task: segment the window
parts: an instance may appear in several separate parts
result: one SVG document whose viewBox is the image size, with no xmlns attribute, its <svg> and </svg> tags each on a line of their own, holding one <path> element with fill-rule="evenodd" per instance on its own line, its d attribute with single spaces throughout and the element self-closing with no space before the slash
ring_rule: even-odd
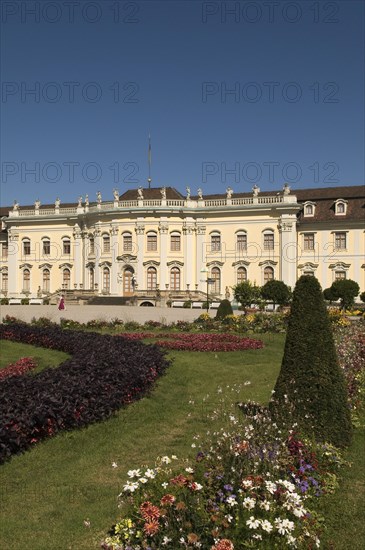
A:
<svg viewBox="0 0 365 550">
<path fill-rule="evenodd" d="M 157 234 L 155 233 L 151 233 L 147 234 L 147 251 L 157 251 Z"/>
<path fill-rule="evenodd" d="M 304 234 L 304 250 L 314 250 L 314 234 L 312 233 L 308 233 Z"/>
<path fill-rule="evenodd" d="M 239 233 L 237 234 L 237 238 L 236 247 L 237 251 L 246 251 L 247 249 L 247 234 L 245 233 Z"/>
<path fill-rule="evenodd" d="M 272 267 L 268 266 L 264 268 L 264 283 L 268 282 L 269 281 L 274 279 L 274 270 Z"/>
<path fill-rule="evenodd" d="M 176 291 L 180 290 L 180 269 L 176 267 L 173 267 L 170 272 L 170 289 L 174 291 Z"/>
<path fill-rule="evenodd" d="M 70 239 L 64 239 L 63 242 L 63 254 L 66 255 L 70 255 L 71 251 L 71 244 Z"/>
<path fill-rule="evenodd" d="M 274 250 L 274 234 L 271 232 L 266 232 L 268 233 L 264 233 L 264 250 Z"/>
<path fill-rule="evenodd" d="M 31 253 L 31 245 L 30 240 L 26 239 L 27 240 L 23 240 L 23 254 L 26 255 L 30 255 Z"/>
<path fill-rule="evenodd" d="M 95 253 L 95 242 L 93 237 L 90 237 L 89 240 L 89 254 L 92 255 Z"/>
<path fill-rule="evenodd" d="M 7 260 L 8 256 L 8 245 L 7 243 L 3 243 L 2 246 L 2 260 Z"/>
<path fill-rule="evenodd" d="M 314 272 L 312 270 L 306 270 L 308 271 L 304 271 L 303 274 L 303 275 L 308 276 L 314 276 Z"/>
<path fill-rule="evenodd" d="M 23 292 L 29 292 L 30 290 L 30 273 L 29 269 L 24 269 L 23 272 Z"/>
<path fill-rule="evenodd" d="M 109 253 L 110 251 L 110 239 L 109 235 L 104 235 L 103 238 L 103 253 Z"/>
<path fill-rule="evenodd" d="M 157 270 L 153 267 L 149 267 L 147 270 L 147 290 L 155 290 L 157 287 Z"/>
<path fill-rule="evenodd" d="M 43 292 L 50 292 L 50 270 L 48 269 L 44 269 L 43 272 L 42 280 L 42 284 Z"/>
<path fill-rule="evenodd" d="M 304 216 L 313 216 L 314 214 L 314 205 L 312 204 L 305 204 L 304 209 Z"/>
<path fill-rule="evenodd" d="M 50 255 L 50 240 L 48 239 L 44 239 L 43 242 L 43 255 Z"/>
<path fill-rule="evenodd" d="M 170 247 L 172 252 L 173 251 L 180 251 L 181 247 L 181 239 L 180 234 L 174 233 L 176 234 L 171 234 Z"/>
<path fill-rule="evenodd" d="M 8 273 L 5 271 L 3 271 L 2 274 L 2 292 L 7 292 L 8 290 Z"/>
<path fill-rule="evenodd" d="M 89 288 L 90 290 L 94 290 L 94 269 L 95 268 L 91 267 L 89 269 Z"/>
<path fill-rule="evenodd" d="M 346 232 L 336 232 L 335 235 L 335 249 L 340 250 L 345 250 L 346 248 Z"/>
<path fill-rule="evenodd" d="M 247 271 L 245 267 L 239 267 L 237 271 L 237 284 L 247 281 Z"/>
<path fill-rule="evenodd" d="M 214 281 L 211 285 L 211 292 L 216 294 L 220 294 L 221 278 L 221 273 L 219 268 L 218 267 L 214 267 L 211 271 L 211 277 Z"/>
<path fill-rule="evenodd" d="M 67 290 L 70 289 L 70 284 L 71 274 L 69 269 L 64 269 L 63 272 L 63 288 Z"/>
<path fill-rule="evenodd" d="M 211 235 L 211 250 L 212 252 L 216 252 L 221 250 L 221 236 L 218 234 L 213 234 L 215 235 Z"/>
<path fill-rule="evenodd" d="M 341 214 L 345 213 L 345 205 L 343 203 L 339 203 L 337 206 L 337 214 Z"/>
<path fill-rule="evenodd" d="M 335 271 L 335 278 L 336 282 L 338 280 L 342 280 L 346 279 L 346 272 L 344 271 Z"/>
<path fill-rule="evenodd" d="M 104 267 L 103 272 L 103 289 L 102 289 L 104 293 L 109 293 L 110 291 L 110 271 L 108 267 Z"/>
<path fill-rule="evenodd" d="M 132 239 L 132 235 L 129 233 L 124 233 L 123 236 L 123 251 L 128 252 L 132 251 L 133 246 Z"/>
</svg>

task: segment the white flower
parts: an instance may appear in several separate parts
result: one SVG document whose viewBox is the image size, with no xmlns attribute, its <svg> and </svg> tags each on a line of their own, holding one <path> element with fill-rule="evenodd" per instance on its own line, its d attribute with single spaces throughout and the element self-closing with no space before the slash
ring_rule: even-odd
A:
<svg viewBox="0 0 365 550">
<path fill-rule="evenodd" d="M 297 546 L 296 543 L 296 538 L 291 535 L 288 535 L 287 540 L 288 544 L 295 547 Z"/>
<path fill-rule="evenodd" d="M 246 521 L 246 525 L 251 529 L 255 529 L 259 528 L 260 524 L 260 520 L 257 520 L 253 517 L 255 516 L 250 516 L 249 520 Z"/>
<path fill-rule="evenodd" d="M 254 508 L 256 503 L 255 499 L 249 497 L 245 497 L 247 498 L 243 499 L 243 507 L 247 509 L 252 509 Z"/>
<path fill-rule="evenodd" d="M 278 483 L 280 483 L 285 487 L 287 488 L 289 492 L 291 492 L 295 491 L 295 485 L 292 483 L 286 480 L 279 480 Z"/>
<path fill-rule="evenodd" d="M 123 490 L 126 492 L 133 492 L 138 489 L 139 485 L 139 483 L 137 482 L 126 481 L 128 482 L 124 485 Z"/>
<path fill-rule="evenodd" d="M 259 506 L 260 508 L 265 510 L 268 511 L 270 510 L 270 502 L 266 500 L 265 500 L 261 502 L 260 501 Z"/>
<path fill-rule="evenodd" d="M 194 443 L 190 446 L 193 448 L 197 447 L 196 446 L 196 444 Z"/>
<path fill-rule="evenodd" d="M 226 500 L 227 504 L 232 507 L 238 504 L 237 503 L 237 502 L 234 496 L 231 495 L 226 498 Z"/>
<path fill-rule="evenodd" d="M 185 471 L 188 473 L 194 473 L 194 469 L 190 467 L 186 467 L 188 468 L 185 468 Z"/>
<path fill-rule="evenodd" d="M 161 485 L 165 490 L 168 486 L 168 483 L 166 482 L 162 483 Z"/>
<path fill-rule="evenodd" d="M 269 533 L 273 530 L 273 527 L 271 523 L 267 520 L 262 520 L 261 522 L 261 526 L 263 530 Z"/>
<path fill-rule="evenodd" d="M 177 460 L 179 458 L 175 455 L 173 455 L 170 457 L 174 460 Z"/>
<path fill-rule="evenodd" d="M 277 488 L 276 484 L 273 482 L 269 481 L 265 481 L 265 484 L 266 488 L 270 494 L 274 494 Z"/>
<path fill-rule="evenodd" d="M 253 539 L 262 540 L 262 535 L 258 534 L 253 534 L 252 537 Z"/>
<path fill-rule="evenodd" d="M 245 488 L 249 488 L 253 486 L 252 480 L 243 480 L 242 482 L 242 486 Z"/>
<path fill-rule="evenodd" d="M 279 534 L 283 535 L 288 534 L 295 528 L 294 522 L 291 521 L 287 519 L 276 518 L 275 521 L 275 525 L 279 533 Z"/>
<path fill-rule="evenodd" d="M 135 469 L 137 470 L 129 470 L 127 473 L 128 476 L 132 478 L 135 477 L 140 477 L 141 475 L 140 469 Z"/>
<path fill-rule="evenodd" d="M 154 479 L 156 475 L 154 470 L 150 469 L 147 469 L 145 472 L 145 477 L 152 479 Z"/>
<path fill-rule="evenodd" d="M 113 462 L 112 465 L 113 468 L 117 468 L 118 466 L 119 465 L 115 462 Z"/>
<path fill-rule="evenodd" d="M 233 516 L 229 515 L 226 515 L 225 517 L 228 522 L 231 523 L 233 519 Z"/>
<path fill-rule="evenodd" d="M 167 456 L 165 456 L 161 458 L 161 462 L 167 464 L 171 463 L 171 459 Z"/>
<path fill-rule="evenodd" d="M 172 539 L 168 538 L 170 537 L 164 536 L 162 543 L 162 545 L 166 545 L 170 542 L 171 542 Z"/>
<path fill-rule="evenodd" d="M 139 479 L 140 483 L 144 484 L 148 482 L 148 479 L 144 477 L 142 477 Z"/>
</svg>

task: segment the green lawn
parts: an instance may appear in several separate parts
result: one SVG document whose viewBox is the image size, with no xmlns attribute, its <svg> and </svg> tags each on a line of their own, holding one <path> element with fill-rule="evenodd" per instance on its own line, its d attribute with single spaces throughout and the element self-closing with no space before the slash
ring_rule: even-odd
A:
<svg viewBox="0 0 365 550">
<path fill-rule="evenodd" d="M 98 547 L 107 529 L 118 516 L 117 496 L 121 489 L 128 469 L 135 468 L 142 464 L 152 464 L 157 456 L 175 454 L 182 458 L 194 453 L 191 447 L 193 435 L 205 432 L 209 426 L 207 415 L 218 403 L 217 390 L 219 386 L 230 392 L 226 385 L 242 384 L 239 393 L 231 392 L 234 401 L 251 399 L 267 403 L 279 370 L 283 351 L 284 335 L 259 335 L 265 342 L 265 349 L 230 353 L 197 353 L 178 352 L 170 353 L 175 362 L 158 384 L 151 396 L 122 410 L 110 420 L 76 432 L 65 433 L 42 443 L 23 455 L 14 457 L 10 462 L 0 467 L 1 511 L 0 547 L 18 550 L 25 548 L 29 550 L 90 550 Z M 8 343 L 13 349 L 12 361 L 24 354 L 22 345 Z M 332 515 L 332 539 L 336 540 L 338 524 Z M 337 506 L 345 507 L 347 495 L 342 490 Z M 346 490 L 352 499 L 353 489 L 350 484 Z M 83 522 L 87 519 L 92 523 L 88 529 Z M 112 469 L 112 461 L 117 462 L 118 468 Z M 332 546 L 339 550 L 345 546 Z M 361 548 L 352 544 L 351 548 Z"/>
<path fill-rule="evenodd" d="M 18 343 L 16 344 L 10 341 L 2 340 L 0 343 L 0 369 L 5 367 L 23 357 L 32 357 L 36 362 L 38 366 L 32 371 L 33 373 L 38 372 L 48 367 L 54 367 L 66 360 L 70 356 L 65 353 L 59 351 L 46 349 L 25 344 Z"/>
</svg>

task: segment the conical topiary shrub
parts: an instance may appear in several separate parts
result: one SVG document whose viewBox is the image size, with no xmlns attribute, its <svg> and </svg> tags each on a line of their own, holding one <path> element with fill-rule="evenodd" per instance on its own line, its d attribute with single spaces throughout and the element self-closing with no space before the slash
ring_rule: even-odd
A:
<svg viewBox="0 0 365 550">
<path fill-rule="evenodd" d="M 220 303 L 218 307 L 216 315 L 216 319 L 219 320 L 223 319 L 227 316 L 233 314 L 233 310 L 230 301 L 227 299 L 223 299 Z"/>
<path fill-rule="evenodd" d="M 311 276 L 302 276 L 298 281 L 294 291 L 281 369 L 275 387 L 275 391 L 270 406 L 274 418 L 277 422 L 286 417 L 297 423 L 301 432 L 312 435 L 319 441 L 326 441 L 338 446 L 348 445 L 351 441 L 352 427 L 344 377 L 338 362 L 329 318 L 320 285 L 317 279 Z"/>
</svg>

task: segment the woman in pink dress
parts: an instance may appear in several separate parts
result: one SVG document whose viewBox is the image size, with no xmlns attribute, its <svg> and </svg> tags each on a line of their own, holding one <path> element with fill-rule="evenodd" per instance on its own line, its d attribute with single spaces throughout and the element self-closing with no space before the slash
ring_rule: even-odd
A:
<svg viewBox="0 0 365 550">
<path fill-rule="evenodd" d="M 65 310 L 65 307 L 64 296 L 61 296 L 58 306 L 58 308 L 61 312 L 61 310 Z"/>
</svg>

